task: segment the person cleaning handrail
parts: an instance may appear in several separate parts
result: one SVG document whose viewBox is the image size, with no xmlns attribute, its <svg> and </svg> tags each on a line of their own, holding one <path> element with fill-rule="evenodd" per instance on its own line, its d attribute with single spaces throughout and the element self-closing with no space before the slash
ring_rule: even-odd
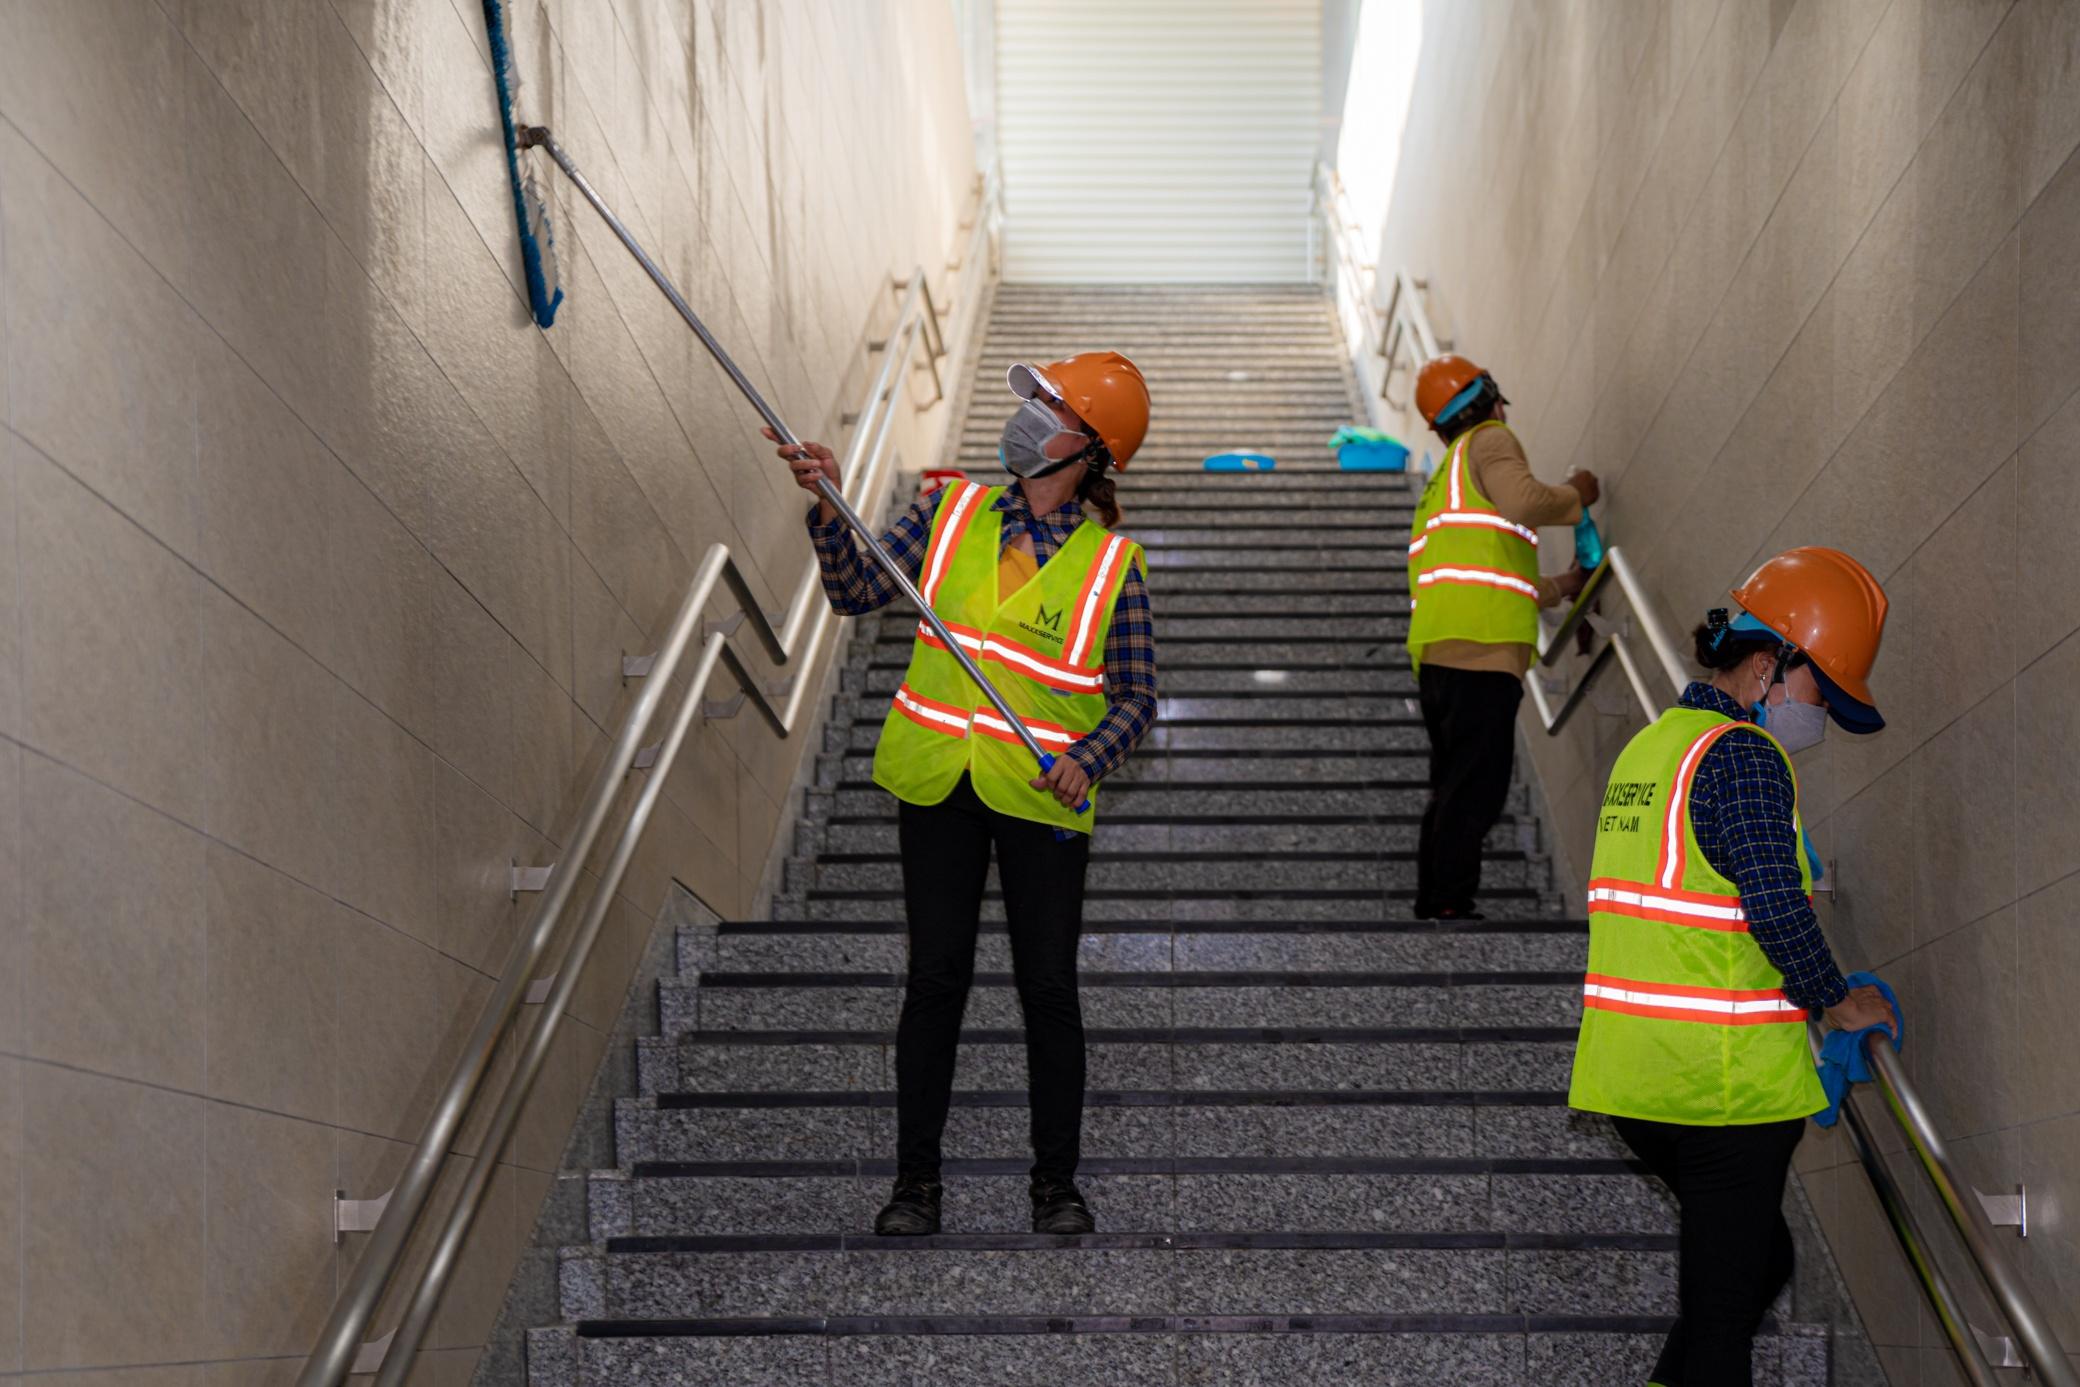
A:
<svg viewBox="0 0 2080 1387">
<path fill-rule="evenodd" d="M 1847 1031 L 1898 1021 L 1876 986 L 1848 986 L 1814 917 L 1791 754 L 1820 742 L 1830 722 L 1858 735 L 1884 727 L 1868 684 L 1888 609 L 1882 586 L 1856 559 L 1831 548 L 1797 548 L 1770 559 L 1731 594 L 1740 614 L 1715 608 L 1694 632 L 1696 660 L 1709 672 L 1619 754 L 1602 801 L 1588 890 L 1591 944 L 1569 1106 L 1610 1116 L 1621 1138 L 1672 1191 L 1680 1208 L 1678 1315 L 1650 1381 L 1658 1387 L 1727 1387 L 1750 1384 L 1752 1336 L 1793 1269 L 1793 1246 L 1780 1209 L 1790 1163 L 1808 1117 L 1828 1107 L 1806 1037 L 1809 1010 Z"/>
<path fill-rule="evenodd" d="M 1513 770 L 1516 716 L 1539 635 L 1537 612 L 1579 593 L 1587 575 L 1578 568 L 1552 577 L 1542 576 L 1538 559 L 1539 527 L 1576 524 L 1600 494 L 1596 476 L 1580 469 L 1557 487 L 1538 481 L 1507 419 L 1508 402 L 1491 374 L 1462 356 L 1447 354 L 1424 362 L 1417 375 L 1414 402 L 1448 450 L 1415 509 L 1408 552 L 1411 613 L 1407 647 L 1417 674 L 1419 705 L 1430 745 L 1429 792 L 1419 834 L 1414 915 L 1420 919 L 1476 920 L 1484 841 L 1506 805 Z"/>
<path fill-rule="evenodd" d="M 1124 765 L 1157 716 L 1157 664 L 1145 561 L 1139 546 L 1113 530 L 1120 518 L 1111 472 L 1125 468 L 1147 434 L 1151 400 L 1141 371 L 1120 353 L 1101 350 L 1007 372 L 1017 406 L 1002 431 L 999 458 L 1012 480 L 997 488 L 958 480 L 916 501 L 881 542 L 1054 758 L 1053 768 L 1034 778 L 1032 759 L 952 657 L 922 625 L 875 751 L 874 781 L 895 795 L 909 947 L 906 986 L 897 1032 L 898 1176 L 874 1226 L 881 1235 L 935 1234 L 942 1224 L 941 1142 L 951 1098 L 959 1031 L 973 974 L 984 885 L 994 844 L 1026 1040 L 1033 1163 L 1029 1188 L 1034 1232 L 1076 1235 L 1094 1230 L 1095 1219 L 1076 1184 L 1086 1063 L 1076 969 L 1097 785 Z M 836 612 L 857 616 L 886 606 L 898 593 L 894 580 L 862 559 L 851 533 L 826 501 L 807 516 L 827 597 Z M 833 451 L 816 442 L 778 449 L 804 491 L 839 482 Z"/>
</svg>

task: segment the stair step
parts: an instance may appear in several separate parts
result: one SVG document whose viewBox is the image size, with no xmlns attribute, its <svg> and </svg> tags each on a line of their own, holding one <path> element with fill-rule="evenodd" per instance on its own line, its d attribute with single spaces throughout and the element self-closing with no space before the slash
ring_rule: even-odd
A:
<svg viewBox="0 0 2080 1387">
<path fill-rule="evenodd" d="M 1201 971 L 1252 969 L 1274 971 L 1580 972 L 1587 962 L 1585 937 L 1576 933 L 1447 934 L 1429 930 L 1194 932 L 1129 932 L 1129 927 L 1107 933 L 1087 932 L 1081 940 L 1080 965 L 1088 970 Z M 774 931 L 756 933 L 726 932 L 712 940 L 716 968 L 740 971 L 900 971 L 908 951 L 904 933 Z M 1008 937 L 994 929 L 978 940 L 977 968 L 985 972 L 1007 973 L 1011 967 Z"/>
<path fill-rule="evenodd" d="M 799 1320 L 694 1318 L 654 1325 L 538 1330 L 529 1335 L 530 1363 L 557 1363 L 567 1387 L 670 1383 L 683 1387 L 886 1387 L 890 1384 L 987 1383 L 994 1387 L 1058 1387 L 1083 1383 L 1170 1387 L 1210 1387 L 1214 1384 L 1437 1383 L 1460 1387 L 1518 1387 L 1534 1381 L 1551 1387 L 1645 1381 L 1669 1326 L 1666 1318 L 1618 1316 L 1490 1316 L 1397 1316 L 1091 1317 L 817 1317 Z M 1754 1381 L 1761 1387 L 1824 1387 L 1828 1380 L 1825 1327 L 1796 1325 L 1757 1338 Z"/>
<path fill-rule="evenodd" d="M 1414 773 L 1402 775 L 1397 783 L 1372 779 L 1325 781 L 1308 790 L 1304 774 L 1287 774 L 1283 763 L 1265 762 L 1250 768 L 1251 781 L 1217 775 L 1200 781 L 1182 778 L 1196 763 L 1181 762 L 1166 769 L 1174 773 L 1170 780 L 1119 776 L 1105 782 L 1098 833 L 1128 817 L 1185 824 L 1267 815 L 1320 813 L 1372 818 L 1420 816 L 1429 793 Z M 894 819 L 894 798 L 871 782 L 870 757 L 848 757 L 845 764 L 845 779 L 833 789 L 832 812 L 843 817 Z M 1512 792 L 1521 811 L 1523 791 Z"/>
<path fill-rule="evenodd" d="M 1580 972 L 1427 973 L 1146 970 L 1114 973 L 1091 971 L 1079 978 L 1085 1024 L 1101 1027 L 1264 1025 L 1572 1026 L 1580 1017 Z M 696 984 L 673 981 L 660 985 L 666 1035 L 698 1027 L 705 1030 L 878 1026 L 892 1023 L 903 999 L 901 973 L 708 973 Z M 967 1003 L 967 1024 L 982 1027 L 1019 1025 L 1019 1000 L 1009 973 L 978 973 Z"/>
<path fill-rule="evenodd" d="M 609 1256 L 567 1253 L 562 1275 L 566 1316 L 590 1322 L 659 1320 L 770 1314 L 774 1287 L 786 1286 L 789 1317 L 939 1314 L 956 1304 L 965 1318 L 1008 1315 L 1452 1315 L 1485 1318 L 1492 1315 L 1668 1315 L 1674 1310 L 1674 1239 L 1658 1234 L 1366 1233 L 1091 1234 L 1077 1239 L 1021 1234 L 947 1234 L 917 1239 L 881 1239 L 865 1234 L 754 1238 L 707 1237 L 616 1242 Z"/>
<path fill-rule="evenodd" d="M 1091 1160 L 1079 1172 L 1079 1186 L 1110 1232 L 1215 1233 L 1232 1227 L 1238 1210 L 1277 1208 L 1291 1231 L 1604 1233 L 1669 1234 L 1676 1230 L 1673 1205 L 1633 1164 L 1615 1160 L 1367 1159 L 1244 1158 L 1173 1163 Z M 865 1228 L 890 1187 L 893 1161 L 765 1162 L 652 1164 L 590 1183 L 592 1238 L 813 1234 Z M 1019 1234 L 1029 1227 L 1024 1162 L 950 1162 L 945 1171 L 945 1218 L 949 1232 Z"/>
<path fill-rule="evenodd" d="M 1390 1232 L 1436 1229 L 1455 1232 L 1574 1231 L 1538 1222 L 1549 1213 L 1595 1225 L 1591 1231 L 1674 1234 L 1674 1213 L 1635 1172 L 1581 1177 L 1418 1175 L 1079 1176 L 1079 1187 L 1108 1230 L 1177 1235 L 1218 1231 L 1240 1210 L 1279 1207 L 1284 1224 L 1296 1231 L 1328 1231 L 1345 1226 Z M 818 1234 L 834 1229 L 866 1229 L 889 1191 L 891 1176 L 714 1178 L 634 1181 L 632 1237 Z M 945 1210 L 948 1228 L 999 1236 L 1022 1233 L 1030 1226 L 1024 1169 L 1015 1175 L 948 1179 Z"/>
<path fill-rule="evenodd" d="M 1120 890 L 1088 893 L 1083 914 L 1086 926 L 1114 922 L 1353 920 L 1389 921 L 1408 917 L 1412 890 L 1352 894 L 1329 891 L 1246 892 L 1194 888 L 1170 890 Z M 810 919 L 833 922 L 879 919 L 900 906 L 900 891 L 815 891 L 785 903 L 801 908 Z M 1544 893 L 1527 889 L 1483 888 L 1482 909 L 1491 919 L 1545 918 L 1555 912 Z M 1002 896 L 992 891 L 983 898 L 983 921 L 1004 920 Z"/>
<path fill-rule="evenodd" d="M 1630 1154 L 1605 1120 L 1565 1108 L 1558 1092 L 1520 1101 L 1452 1102 L 1460 1095 L 1430 1092 L 1385 1096 L 1363 1091 L 1288 1092 L 1273 1090 L 1179 1091 L 1162 1104 L 1112 1105 L 1103 1091 L 1091 1092 L 1083 1123 L 1082 1150 L 1089 1157 L 1364 1156 L 1389 1151 L 1411 1156 L 1586 1157 L 1623 1160 Z M 847 1159 L 894 1150 L 894 1107 L 806 1105 L 798 1092 L 789 1105 L 664 1107 L 645 1099 L 623 1099 L 617 1106 L 617 1150 L 623 1162 L 770 1159 Z M 946 1129 L 945 1148 L 950 1155 L 1031 1160 L 1023 1089 L 983 1105 L 957 1091 Z"/>
<path fill-rule="evenodd" d="M 1400 1087 L 1558 1092 L 1571 1080 L 1574 1026 L 1275 1026 L 1087 1028 L 1087 1082 L 1102 1090 L 1363 1089 L 1389 1076 Z M 892 1088 L 894 1031 L 884 1030 L 690 1030 L 642 1042 L 639 1069 L 645 1094 L 865 1092 Z M 1017 1089 L 1028 1077 L 1022 1030 L 969 1028 L 957 1065 L 957 1083 L 967 1089 Z"/>
<path fill-rule="evenodd" d="M 1342 894 L 1413 890 L 1417 874 L 1413 852 L 1369 859 L 1301 853 L 1176 853 L 1116 855 L 1094 851 L 1086 877 L 1086 895 L 1099 898 L 1109 892 L 1144 891 L 1211 892 L 1250 891 L 1262 894 L 1304 890 Z M 901 865 L 891 857 L 851 861 L 826 853 L 819 859 L 803 862 L 789 878 L 790 889 L 822 893 L 871 891 L 901 892 Z M 1519 851 L 1506 850 L 1489 854 L 1484 861 L 1482 884 L 1485 889 L 1509 889 L 1534 885 L 1545 864 L 1528 862 Z"/>
<path fill-rule="evenodd" d="M 1417 846 L 1420 824 L 1412 820 L 1390 823 L 1355 817 L 1336 822 L 1327 816 L 1310 816 L 1289 821 L 1262 820 L 1197 826 L 1167 822 L 1122 822 L 1108 812 L 1097 845 L 1105 852 L 1142 853 L 1180 852 L 1209 853 L 1317 851 L 1361 855 L 1384 852 L 1411 853 Z M 818 844 L 822 852 L 841 854 L 895 854 L 900 848 L 893 817 L 885 822 L 832 824 Z M 1493 851 L 1521 850 L 1519 831 L 1530 826 L 1506 819 L 1488 834 L 1487 845 Z"/>
<path fill-rule="evenodd" d="M 1151 758 L 1175 751 L 1193 751 L 1224 755 L 1269 750 L 1427 755 L 1428 739 L 1421 727 L 1398 723 L 1359 724 L 1339 719 L 1308 720 L 1296 718 L 1261 724 L 1227 722 L 1191 723 L 1158 721 L 1135 750 L 1136 758 Z M 843 733 L 842 750 L 870 754 L 878 743 L 883 719 L 875 717 L 855 723 Z"/>
<path fill-rule="evenodd" d="M 1416 694 L 1416 680 L 1408 669 L 1348 667 L 1310 668 L 1171 668 L 1166 662 L 1161 672 L 1160 687 L 1166 697 L 1209 696 L 1225 694 L 1249 695 L 1251 699 L 1340 695 L 1393 698 L 1405 709 Z M 902 682 L 905 665 L 892 658 L 858 673 L 848 671 L 848 692 L 886 700 Z"/>
</svg>

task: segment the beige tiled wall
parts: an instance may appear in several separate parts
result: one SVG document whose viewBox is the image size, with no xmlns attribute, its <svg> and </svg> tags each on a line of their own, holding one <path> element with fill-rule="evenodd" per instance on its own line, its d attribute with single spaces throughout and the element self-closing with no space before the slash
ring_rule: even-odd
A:
<svg viewBox="0 0 2080 1387">
<path fill-rule="evenodd" d="M 557 187 L 563 314 L 547 334 L 527 321 L 480 0 L 7 0 L 0 4 L 0 1378 L 72 1383 L 261 1384 L 290 1379 L 361 1240 L 331 1246 L 330 1195 L 385 1189 L 530 903 L 508 899 L 507 865 L 553 861 L 569 810 L 625 700 L 619 655 L 648 648 L 710 543 L 728 542 L 770 610 L 785 606 L 807 558 L 798 495 L 690 335 L 596 219 Z M 872 364 L 865 345 L 894 311 L 889 279 L 924 263 L 939 289 L 974 176 L 951 11 L 890 0 L 507 0 L 525 116 L 557 126 L 564 143 L 796 427 L 837 440 Z M 437 1325 L 421 1381 L 465 1382 L 668 883 L 676 876 L 725 917 L 753 905 L 801 753 L 748 716 L 693 733 Z M 914 464 L 935 448 L 945 408 L 904 410 L 897 445 Z"/>
<path fill-rule="evenodd" d="M 1837 860 L 1841 899 L 1822 914 L 1844 965 L 1881 969 L 1903 994 L 1914 1073 L 1982 1189 L 2031 1188 L 2032 1234 L 2008 1247 L 2080 1352 L 2080 1074 L 2060 1022 L 2080 988 L 2080 596 L 2080 153 L 2080 4 L 2065 0 L 1435 0 L 1424 7 L 1424 51 L 1381 259 L 1428 277 L 1443 330 L 1500 376 L 1537 470 L 1551 480 L 1584 465 L 1606 479 L 1605 528 L 1629 550 L 1667 618 L 1686 630 L 1762 557 L 1798 543 L 1847 547 L 1881 575 L 1894 606 L 1875 686 L 1892 726 L 1862 741 L 1838 735 L 1800 761 L 1803 795 L 1822 853 Z M 1931 1317 L 1918 1312 L 1868 1188 L 1836 1139 L 1806 1146 L 1809 1188 L 1898 1383 L 1952 1381 Z M 1581 877 L 1604 773 L 1639 720 L 1615 677 L 1559 740 L 1529 731 L 1567 873 Z"/>
</svg>

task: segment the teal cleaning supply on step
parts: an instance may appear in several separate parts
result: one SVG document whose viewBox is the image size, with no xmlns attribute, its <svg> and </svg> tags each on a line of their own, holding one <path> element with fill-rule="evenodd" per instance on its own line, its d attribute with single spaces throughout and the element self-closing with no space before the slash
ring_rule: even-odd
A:
<svg viewBox="0 0 2080 1387">
<path fill-rule="evenodd" d="M 1329 441 L 1329 446 L 1336 450 L 1340 469 L 1347 471 L 1405 472 L 1409 453 L 1408 448 L 1384 431 L 1366 426 L 1346 425 L 1339 428 Z"/>
<path fill-rule="evenodd" d="M 1253 453 L 1231 452 L 1206 457 L 1203 466 L 1206 472 L 1250 472 L 1275 470 L 1277 463 L 1272 456 Z"/>
<path fill-rule="evenodd" d="M 556 270 L 553 235 L 546 204 L 531 169 L 523 173 L 513 102 L 517 82 L 512 75 L 510 51 L 499 0 L 482 0 L 501 111 L 506 162 L 518 226 L 518 233 L 532 317 L 541 329 L 550 328 L 563 297 Z"/>
<path fill-rule="evenodd" d="M 1584 506 L 1582 517 L 1575 527 L 1575 549 L 1576 563 L 1586 572 L 1592 572 L 1602 564 L 1605 556 L 1605 546 L 1593 518 L 1588 509 Z"/>
</svg>

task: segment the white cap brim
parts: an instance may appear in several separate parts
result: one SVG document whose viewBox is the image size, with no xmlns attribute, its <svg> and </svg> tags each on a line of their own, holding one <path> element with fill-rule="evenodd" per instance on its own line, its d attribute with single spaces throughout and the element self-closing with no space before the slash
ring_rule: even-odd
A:
<svg viewBox="0 0 2080 1387">
<path fill-rule="evenodd" d="M 1028 400 L 1039 398 L 1058 400 L 1062 398 L 1059 386 L 1040 369 L 1025 363 L 1019 363 L 1011 366 L 1007 372 L 1007 382 L 1013 394 L 1019 398 Z"/>
</svg>

